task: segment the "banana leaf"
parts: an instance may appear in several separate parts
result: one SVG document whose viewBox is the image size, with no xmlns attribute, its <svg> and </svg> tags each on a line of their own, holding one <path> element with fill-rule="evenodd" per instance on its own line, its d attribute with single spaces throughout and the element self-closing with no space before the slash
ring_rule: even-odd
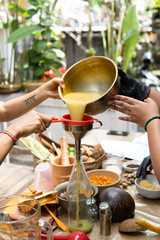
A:
<svg viewBox="0 0 160 240">
<path fill-rule="evenodd" d="M 33 33 L 37 31 L 40 31 L 45 28 L 40 25 L 31 25 L 29 26 L 25 26 L 20 28 L 16 30 L 11 33 L 7 40 L 8 43 L 14 43 L 21 39 L 25 38 Z"/>
<path fill-rule="evenodd" d="M 127 71 L 128 66 L 135 50 L 139 37 L 138 16 L 137 18 L 136 7 L 133 5 L 131 5 L 128 10 L 126 14 L 126 15 L 123 26 L 123 32 L 122 30 L 123 36 L 122 40 L 123 42 L 123 65 L 122 67 L 124 71 Z"/>
</svg>

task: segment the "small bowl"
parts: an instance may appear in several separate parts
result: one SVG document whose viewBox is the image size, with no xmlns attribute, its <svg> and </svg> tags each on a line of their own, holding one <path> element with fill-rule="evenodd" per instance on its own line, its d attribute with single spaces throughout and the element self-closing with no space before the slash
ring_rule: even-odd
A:
<svg viewBox="0 0 160 240">
<path fill-rule="evenodd" d="M 132 172 L 137 171 L 140 165 L 140 162 L 135 160 L 130 160 L 132 161 L 128 161 L 123 163 L 123 167 L 126 172 Z M 135 165 L 135 167 L 131 167 L 128 165 Z M 139 166 L 136 166 L 137 165 Z"/>
<path fill-rule="evenodd" d="M 60 195 L 60 193 L 65 192 L 67 188 L 68 182 L 63 182 L 65 183 L 62 183 L 56 186 L 54 190 L 60 192 L 56 195 L 59 200 L 59 204 L 65 212 L 66 211 L 68 210 L 67 201 L 66 199 L 62 198 L 58 195 Z M 91 184 L 93 191 L 93 195 L 91 196 L 95 197 L 96 196 L 98 192 L 98 188 L 93 184 Z"/>
<path fill-rule="evenodd" d="M 145 197 L 149 199 L 156 199 L 160 198 L 160 190 L 151 190 L 143 188 L 139 185 L 139 184 L 142 179 L 142 177 L 140 177 L 135 180 L 135 185 L 138 192 L 140 194 Z M 160 186 L 156 177 L 154 174 L 148 174 L 145 179 L 150 181 L 153 184 L 158 187 L 160 187 Z"/>
<path fill-rule="evenodd" d="M 87 173 L 89 179 L 90 181 L 91 176 L 104 176 L 111 177 L 115 182 L 116 183 L 105 185 L 94 185 L 97 186 L 99 191 L 103 191 L 102 190 L 110 187 L 114 187 L 118 185 L 120 180 L 120 176 L 119 174 L 115 172 L 102 169 L 95 169 L 97 170 L 92 170 L 88 172 Z"/>
</svg>

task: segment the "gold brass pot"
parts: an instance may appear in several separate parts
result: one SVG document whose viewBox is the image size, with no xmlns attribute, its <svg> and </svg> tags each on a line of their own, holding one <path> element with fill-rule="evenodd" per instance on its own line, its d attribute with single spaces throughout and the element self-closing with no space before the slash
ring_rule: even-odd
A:
<svg viewBox="0 0 160 240">
<path fill-rule="evenodd" d="M 73 92 L 99 92 L 103 95 L 97 100 L 93 102 L 88 103 L 85 110 L 85 114 L 94 115 L 104 112 L 108 109 L 108 101 L 115 95 L 119 93 L 120 85 L 118 78 L 118 70 L 116 64 L 110 59 L 105 57 L 99 56 L 95 56 L 93 57 L 89 57 L 79 61 L 73 65 L 67 70 L 63 76 L 65 88 L 59 87 L 59 93 L 62 100 L 64 101 L 63 96 L 68 93 Z"/>
</svg>

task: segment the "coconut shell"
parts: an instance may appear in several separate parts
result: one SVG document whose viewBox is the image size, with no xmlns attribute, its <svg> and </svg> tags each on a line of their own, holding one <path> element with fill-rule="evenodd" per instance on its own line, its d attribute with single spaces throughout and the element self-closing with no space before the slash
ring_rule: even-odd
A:
<svg viewBox="0 0 160 240">
<path fill-rule="evenodd" d="M 98 198 L 98 203 L 104 202 L 108 202 L 109 205 L 112 212 L 112 221 L 115 222 L 121 222 L 129 218 L 133 217 L 135 209 L 135 202 L 133 198 L 129 193 L 122 189 L 114 187 L 110 187 L 110 188 L 105 189 L 99 193 Z"/>
</svg>

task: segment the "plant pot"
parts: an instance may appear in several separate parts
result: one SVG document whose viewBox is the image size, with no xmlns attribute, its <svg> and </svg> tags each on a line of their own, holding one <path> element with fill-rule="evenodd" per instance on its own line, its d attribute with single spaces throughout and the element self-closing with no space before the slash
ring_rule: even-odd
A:
<svg viewBox="0 0 160 240">
<path fill-rule="evenodd" d="M 21 84 L 10 84 L 8 85 L 0 84 L 0 93 L 4 93 L 4 94 L 17 92 L 20 91 L 21 87 Z"/>
<path fill-rule="evenodd" d="M 34 81 L 28 81 L 23 83 L 24 86 L 28 92 L 31 92 L 36 89 L 42 85 L 46 83 L 47 82 L 41 81 L 36 81 L 32 80 Z"/>
</svg>

